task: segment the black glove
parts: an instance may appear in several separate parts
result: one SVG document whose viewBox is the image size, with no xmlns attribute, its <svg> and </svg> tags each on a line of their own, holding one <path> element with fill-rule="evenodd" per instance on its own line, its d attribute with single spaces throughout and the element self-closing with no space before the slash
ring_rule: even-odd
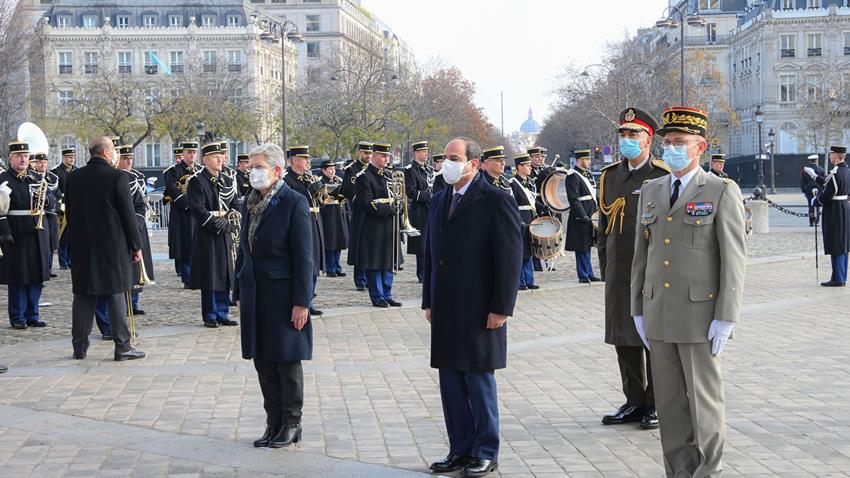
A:
<svg viewBox="0 0 850 478">
<path fill-rule="evenodd" d="M 0 236 L 0 245 L 4 246 L 13 246 L 15 243 L 14 237 L 10 234 L 4 234 Z"/>
<path fill-rule="evenodd" d="M 229 233 L 231 228 L 230 224 L 226 218 L 220 217 L 215 219 L 215 225 L 217 230 L 221 233 Z"/>
</svg>

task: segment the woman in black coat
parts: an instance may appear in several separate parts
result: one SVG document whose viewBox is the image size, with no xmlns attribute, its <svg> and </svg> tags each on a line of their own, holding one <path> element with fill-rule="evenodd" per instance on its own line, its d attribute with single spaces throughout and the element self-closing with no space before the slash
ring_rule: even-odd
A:
<svg viewBox="0 0 850 478">
<path fill-rule="evenodd" d="M 278 448 L 297 443 L 301 437 L 301 420 L 303 400 L 303 372 L 301 361 L 312 359 L 312 330 L 308 310 L 313 288 L 312 282 L 313 266 L 311 219 L 307 199 L 290 188 L 282 180 L 284 153 L 280 147 L 268 143 L 253 150 L 249 159 L 253 191 L 246 196 L 242 212 L 243 219 L 237 263 L 237 279 L 234 294 L 240 306 L 242 351 L 243 359 L 254 359 L 267 415 L 267 428 L 263 436 L 254 442 L 254 446 Z"/>
</svg>

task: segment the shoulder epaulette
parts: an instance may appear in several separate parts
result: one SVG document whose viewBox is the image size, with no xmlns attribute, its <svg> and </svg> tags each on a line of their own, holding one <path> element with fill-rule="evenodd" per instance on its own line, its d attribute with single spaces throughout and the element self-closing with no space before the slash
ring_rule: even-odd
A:
<svg viewBox="0 0 850 478">
<path fill-rule="evenodd" d="M 411 169 L 412 165 L 412 163 L 407 165 L 403 168 L 406 170 L 407 170 Z"/>
<path fill-rule="evenodd" d="M 669 173 L 671 172 L 670 168 L 661 160 L 656 159 L 652 159 L 651 162 L 654 166 L 664 170 L 668 172 Z"/>
<path fill-rule="evenodd" d="M 622 161 L 617 161 L 600 169 L 601 172 L 608 171 L 606 170 L 611 169 L 615 168 L 620 165 Z"/>
<path fill-rule="evenodd" d="M 355 174 L 355 177 L 359 177 L 365 173 L 366 172 L 368 168 L 363 168 L 362 170 Z"/>
</svg>

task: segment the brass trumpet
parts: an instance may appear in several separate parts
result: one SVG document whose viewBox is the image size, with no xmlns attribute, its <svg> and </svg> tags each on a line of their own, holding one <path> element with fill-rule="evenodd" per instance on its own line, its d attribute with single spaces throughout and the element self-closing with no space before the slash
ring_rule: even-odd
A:
<svg viewBox="0 0 850 478">
<path fill-rule="evenodd" d="M 44 230 L 43 221 L 45 210 L 48 185 L 47 186 L 46 175 L 43 175 L 33 202 L 34 207 L 31 211 L 31 214 L 38 217 L 35 227 L 36 230 Z"/>
</svg>

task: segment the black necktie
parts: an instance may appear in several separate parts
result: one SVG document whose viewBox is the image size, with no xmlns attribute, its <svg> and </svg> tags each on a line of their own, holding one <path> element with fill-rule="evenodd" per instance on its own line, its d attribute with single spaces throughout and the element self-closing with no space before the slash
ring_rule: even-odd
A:
<svg viewBox="0 0 850 478">
<path fill-rule="evenodd" d="M 457 208 L 462 197 L 462 193 L 454 193 L 452 199 L 450 206 L 449 213 L 448 217 L 450 218 L 454 213 Z"/>
<path fill-rule="evenodd" d="M 678 178 L 674 182 L 673 186 L 673 191 L 670 200 L 670 207 L 672 208 L 678 198 L 680 193 L 680 188 L 681 182 Z"/>
</svg>

